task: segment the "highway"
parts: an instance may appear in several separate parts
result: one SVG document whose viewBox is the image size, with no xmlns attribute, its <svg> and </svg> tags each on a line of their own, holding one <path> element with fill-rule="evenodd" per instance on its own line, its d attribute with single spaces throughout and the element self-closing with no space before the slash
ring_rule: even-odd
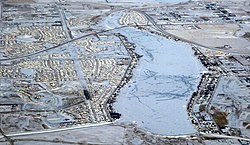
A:
<svg viewBox="0 0 250 145">
<path fill-rule="evenodd" d="M 191 41 L 178 36 L 171 33 L 166 32 L 166 31 L 159 26 L 159 24 L 157 24 L 151 16 L 144 12 L 137 9 L 129 9 L 131 10 L 139 13 L 146 17 L 153 25 L 153 27 L 154 25 L 157 30 L 166 35 L 171 36 L 173 37 L 181 40 L 188 43 L 201 47 L 212 50 L 222 51 L 227 53 L 238 54 L 240 55 L 243 54 L 245 55 L 246 53 L 235 52 L 231 52 L 226 50 L 222 50 L 217 48 L 211 48 L 207 46 Z M 186 23 L 181 23 L 184 24 Z M 189 22 L 188 24 L 190 24 Z"/>
<path fill-rule="evenodd" d="M 2 21 L 2 10 L 3 12 L 2 7 L 2 2 L 0 2 L 0 21 Z"/>
<path fill-rule="evenodd" d="M 66 19 L 65 10 L 64 12 L 62 6 L 61 8 L 62 3 L 61 0 L 59 0 L 60 4 L 60 7 L 59 5 L 58 9 L 60 16 L 61 20 L 63 29 L 66 35 L 67 39 L 68 40 L 72 39 L 72 36 L 70 31 L 68 27 L 67 26 Z"/>
<path fill-rule="evenodd" d="M 209 133 L 208 135 L 208 133 L 200 132 L 201 136 L 209 138 L 213 138 L 226 139 L 235 139 L 239 140 L 250 141 L 250 138 L 245 138 L 236 136 L 232 136 L 217 134 L 213 134 Z"/>
<path fill-rule="evenodd" d="M 92 124 L 86 125 L 82 125 L 70 127 L 68 128 L 52 129 L 40 131 L 36 131 L 26 132 L 11 134 L 7 134 L 4 136 L 0 136 L 0 139 L 7 137 L 14 137 L 23 136 L 32 135 L 48 133 L 52 133 L 56 132 L 67 131 L 77 129 L 87 128 L 90 127 L 94 127 L 106 125 L 111 125 L 115 123 L 116 122 L 106 122 L 104 123 Z M 201 137 L 203 137 L 211 139 L 235 139 L 239 140 L 250 141 L 250 139 L 249 138 L 245 138 L 236 136 L 230 136 L 226 135 L 214 134 L 201 132 L 198 134 L 189 134 L 185 135 L 169 136 L 162 136 L 168 138 L 172 138 L 179 139 L 177 138 L 193 139 L 197 139 Z"/>
<path fill-rule="evenodd" d="M 66 128 L 52 129 L 48 129 L 40 131 L 36 131 L 24 132 L 9 134 L 7 134 L 0 136 L 0 139 L 5 138 L 5 136 L 10 137 L 15 137 L 19 136 L 32 135 L 38 134 L 49 133 L 58 132 L 71 130 L 76 129 L 80 129 L 84 128 L 93 127 L 107 125 L 113 124 L 113 122 L 105 122 L 101 123 L 95 124 L 90 124 L 75 126 L 70 127 Z"/>
<path fill-rule="evenodd" d="M 75 38 L 64 42 L 58 45 L 48 48 L 37 51 L 33 53 L 21 56 L 16 57 L 14 58 L 10 58 L 0 59 L 0 62 L 5 61 L 11 60 L 15 60 L 29 57 L 34 55 L 39 54 L 43 52 L 49 51 L 50 50 L 55 49 L 59 47 L 75 41 L 89 36 L 96 35 L 101 33 L 108 32 L 113 30 L 120 29 L 126 27 L 131 27 L 129 26 L 122 26 L 118 27 L 110 29 L 100 31 L 91 33 Z"/>
<path fill-rule="evenodd" d="M 179 39 L 188 43 L 196 45 L 202 47 L 210 49 L 211 48 L 209 48 L 206 46 L 190 41 L 186 39 L 184 39 L 178 36 L 167 32 L 163 29 L 155 22 L 153 18 L 146 13 L 139 10 L 133 9 L 132 10 L 141 14 L 147 18 L 153 25 L 153 27 L 154 25 L 157 30 L 166 35 L 173 36 L 175 38 Z"/>
<path fill-rule="evenodd" d="M 167 32 L 160 27 L 154 20 L 152 17 L 151 17 L 146 13 L 139 10 L 133 9 L 133 11 L 137 12 L 145 16 L 153 25 L 157 29 L 164 34 L 168 35 L 169 36 L 173 36 L 175 38 L 179 39 L 183 41 L 197 46 L 202 47 L 209 49 L 212 49 L 208 47 L 186 39 L 184 39 L 180 37 Z M 216 134 L 200 132 L 200 133 L 203 137 L 212 138 L 218 138 L 233 139 L 237 139 L 241 140 L 250 141 L 250 138 L 247 138 L 235 136 L 231 136 L 220 134 Z M 209 105 L 212 99 L 211 97 L 208 102 Z M 213 50 L 216 50 L 216 48 L 213 48 Z M 216 86 L 215 90 L 217 88 L 217 84 Z M 237 54 L 239 54 L 238 52 Z M 213 93 L 214 95 L 214 92 Z"/>
<path fill-rule="evenodd" d="M 0 136 L 0 139 L 8 137 L 13 137 L 29 135 L 58 132 L 62 131 L 66 131 L 70 130 L 77 129 L 92 127 L 113 124 L 115 122 L 103 122 L 105 123 L 92 124 L 82 125 L 65 128 L 53 129 L 51 129 L 39 131 L 23 132 L 11 134 L 8 134 Z M 11 58 L 0 59 L 0 62 L 4 61 L 15 60 L 30 57 L 34 55 L 42 53 L 51 50 L 55 49 L 59 47 L 75 41 L 89 36 L 96 35 L 101 33 L 108 32 L 113 30 L 120 29 L 126 27 L 130 27 L 133 25 L 128 25 L 130 26 L 122 26 L 114 28 L 91 33 L 66 41 L 58 45 L 52 47 L 37 51 L 33 53 L 22 56 Z M 139 10 L 133 9 L 133 11 L 135 11 L 141 14 L 147 18 L 152 24 L 156 29 L 162 33 L 184 41 L 188 43 L 192 44 L 209 49 L 211 49 L 206 46 L 193 42 L 189 40 L 185 39 L 182 38 L 167 32 L 158 25 L 154 20 L 154 19 L 144 12 L 143 12 Z M 224 135 L 218 134 L 213 134 L 209 133 L 199 132 L 200 133 L 199 135 L 203 137 L 210 138 L 216 138 L 233 139 L 237 139 L 241 140 L 250 141 L 250 139 L 248 138 L 233 136 Z M 167 136 L 165 137 L 174 138 L 188 138 L 192 137 L 196 138 L 198 136 L 192 135 L 183 135 L 181 136 Z M 80 68 L 80 62 L 77 63 L 77 68 Z M 79 78 L 83 78 L 83 74 L 80 74 Z M 129 73 L 127 69 L 125 74 Z M 83 85 L 87 82 L 82 82 Z M 209 103 L 211 100 L 210 98 Z"/>
</svg>

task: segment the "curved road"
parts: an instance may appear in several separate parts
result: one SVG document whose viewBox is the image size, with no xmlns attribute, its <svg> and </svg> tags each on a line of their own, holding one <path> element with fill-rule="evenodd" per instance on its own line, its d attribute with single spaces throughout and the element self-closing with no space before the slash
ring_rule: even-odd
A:
<svg viewBox="0 0 250 145">
<path fill-rule="evenodd" d="M 181 40 L 188 43 L 202 47 L 212 50 L 216 50 L 225 52 L 226 53 L 238 54 L 243 55 L 241 54 L 245 54 L 247 53 L 233 52 L 228 51 L 215 48 L 211 48 L 207 46 L 191 41 L 187 39 L 185 39 L 174 34 L 167 32 L 163 29 L 155 22 L 153 18 L 146 13 L 137 9 L 130 9 L 137 12 L 145 16 L 158 30 L 159 31 L 164 34 L 171 36 L 173 36 L 173 37 Z"/>
<path fill-rule="evenodd" d="M 108 125 L 115 123 L 113 122 L 105 122 L 103 123 L 93 124 L 83 125 L 66 128 L 55 129 L 39 131 L 26 132 L 11 134 L 7 134 L 4 136 L 0 136 L 0 139 L 5 138 L 5 136 L 10 137 L 20 136 L 29 135 L 39 134 L 57 132 L 62 131 L 66 131 L 68 130 L 84 128 L 97 126 Z M 62 43 L 56 46 L 51 47 L 46 49 L 40 50 L 36 52 L 22 56 L 17 57 L 13 58 L 0 59 L 0 62 L 4 61 L 20 59 L 32 56 L 46 51 L 54 49 L 69 43 L 89 36 L 114 30 L 126 27 L 131 27 L 131 25 L 127 26 L 122 26 L 111 29 L 101 31 L 88 34 L 82 36 Z M 154 20 L 152 20 L 154 19 L 144 12 L 134 9 L 130 9 L 137 12 L 145 16 L 156 28 L 157 29 L 164 34 L 175 37 L 176 38 L 195 45 L 206 48 L 210 49 L 212 49 L 208 47 L 186 39 L 184 39 L 180 37 L 167 32 L 160 27 Z M 233 139 L 237 139 L 241 140 L 250 141 L 250 139 L 241 137 L 224 135 L 214 134 L 209 134 L 201 132 L 200 131 L 200 136 L 210 138 L 218 138 Z M 191 136 L 189 135 L 185 135 L 181 136 L 174 136 L 174 137 L 179 138 L 177 137 L 187 138 Z M 173 137 L 173 136 L 169 136 L 169 137 Z"/>
</svg>

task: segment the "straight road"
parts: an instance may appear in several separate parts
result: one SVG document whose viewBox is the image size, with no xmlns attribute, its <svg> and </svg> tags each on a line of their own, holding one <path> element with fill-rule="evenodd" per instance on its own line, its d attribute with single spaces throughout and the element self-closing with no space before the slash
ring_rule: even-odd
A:
<svg viewBox="0 0 250 145">
<path fill-rule="evenodd" d="M 104 30 L 97 32 L 90 33 L 76 38 L 66 41 L 58 45 L 52 47 L 37 51 L 33 53 L 21 56 L 16 57 L 14 58 L 10 58 L 0 59 L 0 62 L 11 60 L 16 60 L 29 57 L 34 55 L 42 53 L 50 50 L 55 49 L 59 47 L 75 41 L 89 36 L 96 35 L 101 33 L 108 32 L 113 30 L 120 29 L 126 27 L 130 27 L 128 26 L 122 26 L 118 27 L 110 29 Z"/>
<path fill-rule="evenodd" d="M 200 132 L 201 136 L 209 138 L 213 138 L 226 139 L 235 139 L 239 140 L 250 141 L 250 138 L 245 138 L 236 136 L 232 136 L 217 134 L 212 134 L 208 133 L 210 134 L 206 133 Z"/>
<path fill-rule="evenodd" d="M 23 132 L 11 134 L 7 134 L 0 136 L 0 139 L 5 138 L 5 136 L 8 137 L 15 137 L 19 136 L 32 135 L 38 134 L 49 133 L 58 132 L 71 130 L 76 129 L 78 129 L 92 127 L 107 125 L 113 124 L 113 122 L 102 122 L 104 123 L 92 124 L 82 125 L 65 128 L 55 129 L 49 129 L 41 131 L 35 131 L 27 132 Z"/>
</svg>

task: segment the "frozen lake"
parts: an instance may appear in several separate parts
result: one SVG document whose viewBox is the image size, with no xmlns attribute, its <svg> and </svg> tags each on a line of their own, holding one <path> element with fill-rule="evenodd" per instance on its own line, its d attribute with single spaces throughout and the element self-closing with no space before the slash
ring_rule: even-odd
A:
<svg viewBox="0 0 250 145">
<path fill-rule="evenodd" d="M 116 103 L 113 105 L 116 111 L 122 114 L 122 115 L 118 122 L 128 122 L 126 123 L 136 122 L 139 127 L 155 133 L 166 135 L 176 135 L 193 133 L 196 131 L 188 118 L 186 109 L 186 105 L 192 93 L 196 88 L 198 84 L 201 74 L 204 69 L 198 60 L 194 56 L 190 45 L 183 43 L 170 40 L 160 36 L 155 35 L 145 31 L 141 31 L 133 28 L 124 28 L 117 31 L 128 37 L 128 40 L 136 44 L 136 52 L 141 55 L 143 55 L 134 71 L 133 79 L 123 88 L 122 88 Z"/>
</svg>

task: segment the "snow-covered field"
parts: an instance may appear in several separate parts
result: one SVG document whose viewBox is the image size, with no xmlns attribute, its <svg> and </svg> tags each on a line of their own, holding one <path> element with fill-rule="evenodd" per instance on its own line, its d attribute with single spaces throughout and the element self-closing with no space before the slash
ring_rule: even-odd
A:
<svg viewBox="0 0 250 145">
<path fill-rule="evenodd" d="M 124 2 L 129 3 L 174 3 L 174 4 L 182 2 L 186 2 L 188 0 L 142 0 L 144 1 L 140 0 L 109 0 L 107 1 L 113 3 L 118 2 L 122 2 L 126 3 Z"/>
<path fill-rule="evenodd" d="M 190 45 L 183 43 L 167 39 L 161 36 L 158 36 L 145 31 L 138 30 L 133 28 L 124 28 L 116 31 L 128 37 L 129 41 L 136 44 L 136 52 L 141 55 L 143 55 L 134 71 L 133 77 L 129 84 L 121 90 L 117 103 L 115 103 L 115 109 L 123 115 L 119 121 L 120 122 L 127 122 L 127 123 L 135 121 L 138 125 L 140 127 L 149 131 L 165 135 L 175 135 L 192 133 L 196 132 L 188 118 L 186 107 L 187 101 L 199 82 L 200 74 L 203 70 L 203 68 L 198 60 L 194 56 Z"/>
<path fill-rule="evenodd" d="M 62 1 L 69 2 L 103 2 L 103 3 L 108 1 L 109 3 L 171 3 L 175 4 L 181 2 L 185 2 L 188 0 L 107 0 L 107 1 L 105 0 L 93 0 L 95 1 L 91 0 L 64 0 Z M 55 0 L 47 0 L 45 1 L 52 2 L 57 1 Z M 35 0 L 39 2 L 41 0 Z"/>
</svg>

